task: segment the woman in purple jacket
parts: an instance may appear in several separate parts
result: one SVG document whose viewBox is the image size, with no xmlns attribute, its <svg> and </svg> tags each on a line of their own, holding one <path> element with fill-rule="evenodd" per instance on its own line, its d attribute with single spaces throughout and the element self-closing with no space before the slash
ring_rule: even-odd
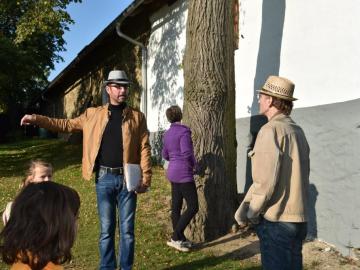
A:
<svg viewBox="0 0 360 270">
<path fill-rule="evenodd" d="M 162 155 L 165 160 L 169 161 L 169 163 L 166 174 L 171 184 L 172 192 L 171 216 L 173 228 L 173 233 L 171 239 L 166 244 L 178 250 L 186 252 L 190 250 L 191 246 L 191 242 L 187 240 L 184 234 L 184 230 L 198 211 L 198 200 L 196 187 L 193 176 L 196 163 L 193 151 L 193 146 L 191 136 L 191 132 L 189 128 L 181 123 L 182 116 L 182 112 L 179 106 L 175 105 L 166 110 L 166 116 L 171 125 L 169 129 L 165 133 L 163 139 L 163 144 Z M 183 199 L 185 199 L 187 207 L 185 211 L 181 214 Z"/>
</svg>

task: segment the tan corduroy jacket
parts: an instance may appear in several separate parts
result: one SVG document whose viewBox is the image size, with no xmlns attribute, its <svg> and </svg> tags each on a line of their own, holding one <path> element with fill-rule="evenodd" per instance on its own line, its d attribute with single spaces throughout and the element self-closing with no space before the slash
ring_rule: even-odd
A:
<svg viewBox="0 0 360 270">
<path fill-rule="evenodd" d="M 253 182 L 237 212 L 234 218 L 240 223 L 255 219 L 261 214 L 269 221 L 298 222 L 307 222 L 307 211 L 310 163 L 309 156 L 310 149 L 303 131 L 289 116 L 280 114 L 275 116 L 265 125 L 260 130 L 257 137 L 254 148 L 249 154 L 252 164 L 252 174 Z"/>
<path fill-rule="evenodd" d="M 70 132 L 83 131 L 83 144 L 82 173 L 85 180 L 90 180 L 101 143 L 102 137 L 109 118 L 108 103 L 106 105 L 94 108 L 94 107 L 89 108 L 82 114 L 78 117 L 73 119 L 56 119 L 34 114 L 36 124 L 43 128 L 58 132 Z M 151 148 L 149 142 L 149 134 L 144 114 L 130 107 L 126 107 L 123 112 L 122 130 L 123 144 L 123 163 L 140 164 L 142 172 L 142 183 L 147 186 L 150 186 L 152 173 L 151 168 Z"/>
</svg>

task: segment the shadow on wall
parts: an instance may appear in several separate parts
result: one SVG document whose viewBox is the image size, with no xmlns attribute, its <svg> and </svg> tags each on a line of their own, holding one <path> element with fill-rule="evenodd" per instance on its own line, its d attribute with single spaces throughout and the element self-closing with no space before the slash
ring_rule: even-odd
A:
<svg viewBox="0 0 360 270">
<path fill-rule="evenodd" d="M 318 195 L 318 191 L 316 187 L 312 182 L 309 187 L 308 202 L 308 208 L 309 206 L 308 215 L 309 219 L 308 224 L 307 223 L 308 227 L 307 239 L 311 240 L 317 238 L 317 222 L 316 209 L 315 207 Z"/>
<path fill-rule="evenodd" d="M 71 118 L 77 117 L 78 116 L 82 113 L 89 107 L 93 106 L 93 100 L 94 102 L 93 96 L 90 89 L 93 87 L 92 83 L 94 83 L 92 79 L 89 79 L 91 80 L 90 84 L 86 78 L 81 81 L 79 92 L 79 96 L 78 94 L 77 99 L 74 104 L 75 107 L 72 116 L 71 114 Z M 102 84 L 99 81 L 98 85 Z M 89 83 L 90 85 L 90 87 L 89 88 Z"/>
<path fill-rule="evenodd" d="M 151 69 L 151 71 L 155 78 L 154 83 L 150 89 L 152 106 L 158 108 L 161 112 L 163 107 L 171 104 L 175 104 L 177 97 L 183 94 L 183 86 L 179 86 L 177 82 L 182 65 L 183 51 L 179 53 L 179 39 L 185 28 L 185 17 L 184 12 L 187 7 L 186 1 L 179 1 L 181 2 L 178 7 L 174 8 L 159 24 L 152 29 L 153 33 L 158 28 L 163 27 L 162 31 L 161 38 L 156 37 L 156 35 L 152 36 L 149 43 L 151 44 L 149 53 L 149 57 L 154 56 L 154 63 Z"/>
<path fill-rule="evenodd" d="M 96 106 L 101 105 L 101 100 L 100 96 L 103 78 L 99 72 L 95 72 L 88 75 L 84 76 L 81 80 L 78 91 L 78 95 L 71 105 L 73 106 L 71 115 L 70 115 L 65 118 L 74 118 L 80 116 L 87 108 Z M 82 132 L 75 132 L 71 133 L 62 135 L 68 142 L 76 144 L 82 143 Z"/>
<path fill-rule="evenodd" d="M 260 89 L 269 75 L 279 75 L 281 48 L 283 31 L 286 6 L 286 0 L 263 0 L 262 9 L 262 21 L 258 55 L 257 60 L 256 72 L 254 80 L 254 88 L 252 105 L 250 109 L 251 110 L 250 127 L 249 133 L 250 139 L 250 143 L 247 149 L 246 155 L 251 150 L 252 150 L 255 143 L 256 137 L 261 127 L 268 122 L 264 116 L 257 115 L 259 109 L 256 90 Z M 252 183 L 251 172 L 251 162 L 249 158 L 247 158 L 245 192 L 246 192 Z"/>
<path fill-rule="evenodd" d="M 155 165 L 162 165 L 162 157 L 163 139 L 163 135 L 165 132 L 165 130 L 161 129 L 160 130 L 156 132 L 150 133 L 150 139 L 149 137 L 151 144 L 151 156 L 152 164 Z"/>
</svg>

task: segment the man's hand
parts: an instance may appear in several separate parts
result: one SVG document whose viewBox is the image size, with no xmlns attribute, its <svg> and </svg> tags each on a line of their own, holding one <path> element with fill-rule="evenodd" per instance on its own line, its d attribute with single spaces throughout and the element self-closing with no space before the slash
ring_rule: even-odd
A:
<svg viewBox="0 0 360 270">
<path fill-rule="evenodd" d="M 136 194 L 143 193 L 147 192 L 149 188 L 148 186 L 143 184 L 142 182 L 140 185 L 135 191 Z"/>
<path fill-rule="evenodd" d="M 29 125 L 34 123 L 35 120 L 33 116 L 31 115 L 26 114 L 26 116 L 25 114 L 21 120 L 20 124 L 21 126 L 25 125 Z"/>
<path fill-rule="evenodd" d="M 238 209 L 237 210 L 234 216 L 235 220 L 236 220 L 240 227 L 241 228 L 243 228 L 247 226 L 249 222 L 249 220 L 247 217 L 247 213 L 249 209 L 249 203 L 247 202 L 242 202 Z"/>
</svg>

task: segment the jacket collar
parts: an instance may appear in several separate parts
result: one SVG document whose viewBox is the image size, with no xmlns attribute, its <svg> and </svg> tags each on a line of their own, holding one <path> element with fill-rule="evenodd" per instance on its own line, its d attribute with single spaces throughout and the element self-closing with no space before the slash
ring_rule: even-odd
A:
<svg viewBox="0 0 360 270">
<path fill-rule="evenodd" d="M 126 106 L 123 111 L 122 117 L 123 115 L 122 122 L 123 122 L 127 120 L 130 116 L 131 112 L 131 108 L 128 106 Z"/>
<path fill-rule="evenodd" d="M 127 104 L 123 111 L 122 116 L 122 122 L 123 122 L 129 118 L 131 114 L 132 109 Z M 103 106 L 103 109 L 104 107 L 106 113 L 109 115 L 109 103 L 108 103 Z"/>
<path fill-rule="evenodd" d="M 269 120 L 269 122 L 272 121 L 280 121 L 285 119 L 289 117 L 289 116 L 286 115 L 282 113 L 279 113 L 275 115 Z"/>
</svg>

